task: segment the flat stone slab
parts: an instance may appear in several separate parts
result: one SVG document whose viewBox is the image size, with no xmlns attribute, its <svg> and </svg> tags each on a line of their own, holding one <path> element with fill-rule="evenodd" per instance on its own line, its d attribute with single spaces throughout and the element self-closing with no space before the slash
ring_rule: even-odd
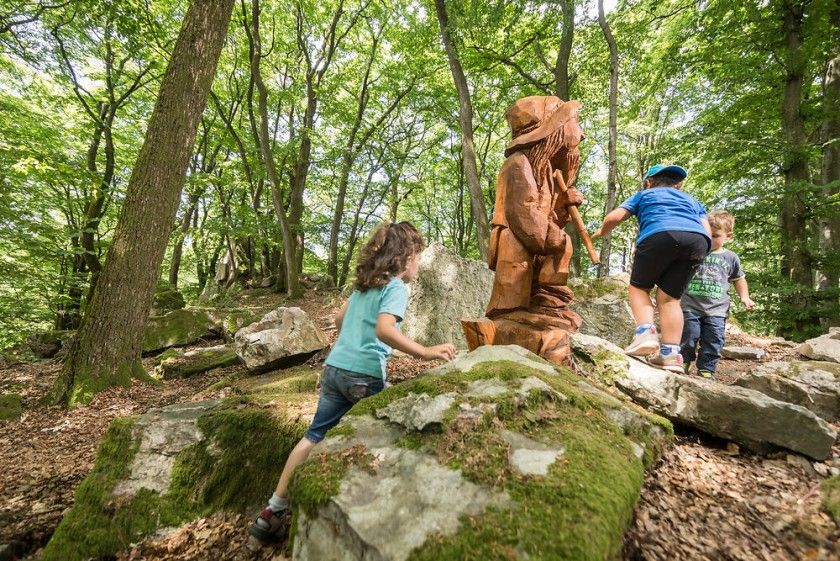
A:
<svg viewBox="0 0 840 561">
<path fill-rule="evenodd" d="M 612 384 L 641 405 L 676 422 L 697 428 L 710 434 L 735 441 L 758 450 L 764 450 L 770 445 L 789 449 L 819 460 L 828 457 L 837 435 L 833 428 L 821 418 L 803 407 L 780 401 L 757 391 L 736 386 L 729 386 L 695 377 L 683 376 L 653 367 L 623 354 L 622 350 L 608 341 L 592 336 L 573 334 L 572 347 L 576 354 L 588 363 L 589 372 L 607 384 Z"/>
<path fill-rule="evenodd" d="M 756 390 L 779 400 L 799 405 L 808 409 L 828 420 L 840 419 L 840 364 L 826 361 L 794 361 L 792 362 L 771 362 L 751 370 L 747 374 L 736 381 L 735 385 Z"/>
<path fill-rule="evenodd" d="M 423 375 L 437 375 L 455 372 L 467 372 L 478 365 L 491 362 L 502 361 L 510 361 L 520 363 L 549 374 L 556 374 L 556 369 L 553 365 L 537 355 L 517 345 L 484 345 L 468 353 L 461 352 L 452 361 L 426 371 Z"/>
<path fill-rule="evenodd" d="M 762 360 L 766 355 L 766 351 L 760 348 L 744 346 L 724 346 L 721 352 L 722 358 L 740 360 Z"/>
<path fill-rule="evenodd" d="M 840 327 L 830 327 L 829 333 L 806 341 L 800 345 L 799 350 L 801 355 L 814 360 L 825 361 L 840 363 Z"/>
</svg>

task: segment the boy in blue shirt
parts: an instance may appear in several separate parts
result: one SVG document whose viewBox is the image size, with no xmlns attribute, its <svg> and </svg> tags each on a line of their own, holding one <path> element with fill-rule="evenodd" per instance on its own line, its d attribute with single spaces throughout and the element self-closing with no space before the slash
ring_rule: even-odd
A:
<svg viewBox="0 0 840 561">
<path fill-rule="evenodd" d="M 738 255 L 722 246 L 733 238 L 734 217 L 726 210 L 714 210 L 708 215 L 712 236 L 711 250 L 690 281 L 681 301 L 684 319 L 681 347 L 686 373 L 696 356 L 698 374 L 705 378 L 713 379 L 724 343 L 725 322 L 730 308 L 729 282 L 734 281 L 735 291 L 748 311 L 755 306 L 749 295 L 748 285 Z M 699 357 L 696 352 L 698 341 L 700 345 Z"/>
<path fill-rule="evenodd" d="M 603 236 L 632 215 L 638 217 L 639 229 L 629 289 L 629 303 L 637 325 L 632 342 L 624 351 L 635 356 L 648 356 L 649 363 L 673 372 L 683 373 L 683 360 L 679 350 L 683 326 L 683 316 L 680 299 L 694 271 L 707 255 L 711 246 L 711 233 L 705 209 L 695 198 L 681 190 L 687 173 L 681 166 L 656 164 L 650 168 L 643 179 L 644 188 L 605 216 L 602 226 L 594 233 L 593 238 Z M 650 291 L 657 286 L 656 299 L 662 331 L 661 344 L 653 321 L 654 309 L 650 299 Z"/>
</svg>

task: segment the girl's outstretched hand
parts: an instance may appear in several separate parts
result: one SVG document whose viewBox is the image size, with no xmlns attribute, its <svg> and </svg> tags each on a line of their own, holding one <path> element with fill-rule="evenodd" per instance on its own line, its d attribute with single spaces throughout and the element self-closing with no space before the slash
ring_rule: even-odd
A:
<svg viewBox="0 0 840 561">
<path fill-rule="evenodd" d="M 447 343 L 445 344 L 441 344 L 430 347 L 425 347 L 422 358 L 425 360 L 432 360 L 439 359 L 448 361 L 453 359 L 456 352 L 454 346 L 451 344 Z"/>
</svg>

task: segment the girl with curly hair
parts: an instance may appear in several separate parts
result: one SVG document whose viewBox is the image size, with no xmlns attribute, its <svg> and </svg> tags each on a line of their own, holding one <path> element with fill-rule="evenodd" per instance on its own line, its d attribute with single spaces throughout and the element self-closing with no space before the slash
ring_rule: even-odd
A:
<svg viewBox="0 0 840 561">
<path fill-rule="evenodd" d="M 385 385 L 387 360 L 393 347 L 423 360 L 451 360 L 455 354 L 454 345 L 446 344 L 425 347 L 404 335 L 398 330 L 408 303 L 408 285 L 417 275 L 424 239 L 409 221 L 380 225 L 362 250 L 356 270 L 355 290 L 336 317 L 335 322 L 339 332 L 337 340 L 325 362 L 318 405 L 314 418 L 307 432 L 289 455 L 276 488 L 266 507 L 249 528 L 249 533 L 262 543 L 274 542 L 285 528 L 289 503 L 286 496 L 289 480 L 294 469 L 307 459 L 313 447 L 325 437 L 326 432 L 337 424 L 356 402 L 381 391 Z"/>
</svg>

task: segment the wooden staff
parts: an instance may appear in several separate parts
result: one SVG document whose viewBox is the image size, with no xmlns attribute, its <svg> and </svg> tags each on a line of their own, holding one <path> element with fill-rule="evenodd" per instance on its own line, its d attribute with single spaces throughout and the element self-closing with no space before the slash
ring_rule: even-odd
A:
<svg viewBox="0 0 840 561">
<path fill-rule="evenodd" d="M 585 225 L 576 206 L 568 206 L 567 210 L 582 241 L 588 252 L 591 262 L 595 265 L 600 264 L 600 258 L 594 247 Z M 559 190 L 565 194 L 568 189 L 562 174 L 562 170 L 554 170 L 553 176 Z"/>
</svg>

